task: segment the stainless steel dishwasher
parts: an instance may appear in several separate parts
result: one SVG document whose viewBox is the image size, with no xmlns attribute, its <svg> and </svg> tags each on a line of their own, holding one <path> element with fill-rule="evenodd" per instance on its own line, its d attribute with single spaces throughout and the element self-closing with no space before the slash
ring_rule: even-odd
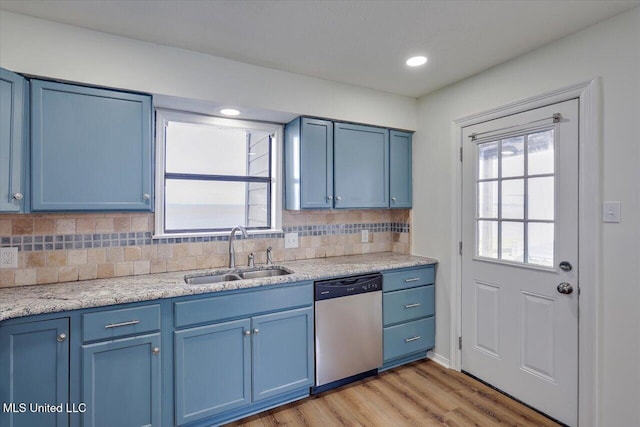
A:
<svg viewBox="0 0 640 427">
<path fill-rule="evenodd" d="M 383 357 L 382 336 L 382 275 L 378 273 L 349 277 L 315 282 L 315 361 L 316 383 L 313 393 L 321 392 L 377 373 L 377 369 L 382 366 Z"/>
</svg>

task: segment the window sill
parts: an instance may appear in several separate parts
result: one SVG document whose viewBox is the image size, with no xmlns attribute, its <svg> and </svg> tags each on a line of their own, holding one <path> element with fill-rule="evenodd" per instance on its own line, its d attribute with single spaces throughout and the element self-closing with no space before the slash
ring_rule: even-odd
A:
<svg viewBox="0 0 640 427">
<path fill-rule="evenodd" d="M 151 237 L 155 240 L 162 239 L 180 238 L 201 237 L 227 237 L 230 235 L 230 231 L 221 231 L 217 232 L 205 232 L 183 233 L 174 233 L 156 234 Z M 278 234 L 283 236 L 284 231 L 280 228 L 275 228 L 273 229 L 251 230 L 246 230 L 250 238 L 255 238 L 268 237 L 264 235 Z M 236 239 L 241 239 L 242 237 L 241 233 L 236 233 Z M 272 238 L 277 236 L 268 236 Z"/>
</svg>

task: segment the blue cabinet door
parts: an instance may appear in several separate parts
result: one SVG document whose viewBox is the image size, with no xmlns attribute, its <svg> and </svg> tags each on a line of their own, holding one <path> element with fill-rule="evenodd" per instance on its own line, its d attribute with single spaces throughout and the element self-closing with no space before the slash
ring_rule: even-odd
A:
<svg viewBox="0 0 640 427">
<path fill-rule="evenodd" d="M 37 80 L 31 80 L 32 191 L 32 211 L 82 211 L 133 210 L 150 211 L 152 207 L 152 181 L 151 96 Z"/>
<path fill-rule="evenodd" d="M 285 126 L 285 205 L 287 209 L 328 209 L 333 207 L 333 122 L 324 120 L 305 118 L 297 118 Z"/>
<path fill-rule="evenodd" d="M 9 427 L 56 426 L 68 426 L 69 422 L 66 406 L 69 401 L 69 320 L 65 318 L 12 325 L 0 327 L 0 402 L 4 405 L 0 413 L 0 425 Z M 39 407 L 30 405 L 59 405 L 63 405 L 63 412 L 38 411 Z M 27 405 L 21 408 L 21 404 Z"/>
<path fill-rule="evenodd" d="M 141 426 L 159 426 L 161 414 L 161 388 L 160 333 L 87 345 L 82 346 L 82 370 L 81 389 L 82 399 L 86 406 L 86 411 L 82 416 L 84 427 Z"/>
<path fill-rule="evenodd" d="M 193 328 L 175 332 L 174 339 L 175 395 L 175 425 L 180 425 L 209 417 L 213 415 L 249 404 L 251 400 L 251 342 L 250 329 L 251 323 L 249 319 L 234 321 Z"/>
<path fill-rule="evenodd" d="M 28 209 L 27 198 L 28 194 L 26 186 L 27 172 L 28 137 L 26 107 L 28 99 L 26 95 L 28 88 L 27 81 L 21 76 L 4 69 L 0 68 L 0 212 L 23 212 Z"/>
<path fill-rule="evenodd" d="M 387 208 L 389 204 L 389 133 L 388 129 L 341 123 L 334 123 L 334 208 Z"/>
<path fill-rule="evenodd" d="M 253 401 L 257 401 L 290 391 L 313 385 L 314 371 L 313 326 L 313 309 L 310 307 L 265 315 L 252 317 L 253 339 L 252 343 L 253 383 Z"/>
<path fill-rule="evenodd" d="M 390 169 L 389 171 L 390 187 L 390 208 L 412 208 L 412 133 L 390 130 Z"/>
</svg>

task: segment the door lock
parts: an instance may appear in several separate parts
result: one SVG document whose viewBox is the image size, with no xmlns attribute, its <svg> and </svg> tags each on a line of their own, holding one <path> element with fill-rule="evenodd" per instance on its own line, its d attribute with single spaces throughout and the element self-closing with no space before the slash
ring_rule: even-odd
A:
<svg viewBox="0 0 640 427">
<path fill-rule="evenodd" d="M 561 263 L 560 261 L 559 267 L 562 271 L 567 272 L 571 271 L 573 268 L 570 262 L 566 261 L 562 261 Z"/>
</svg>

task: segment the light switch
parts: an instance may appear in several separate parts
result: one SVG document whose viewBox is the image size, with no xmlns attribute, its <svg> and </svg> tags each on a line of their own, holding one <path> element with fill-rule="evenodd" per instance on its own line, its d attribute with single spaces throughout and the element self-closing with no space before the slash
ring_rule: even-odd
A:
<svg viewBox="0 0 640 427">
<path fill-rule="evenodd" d="M 608 223 L 621 223 L 621 202 L 617 201 L 608 201 L 603 203 L 603 222 Z"/>
</svg>

